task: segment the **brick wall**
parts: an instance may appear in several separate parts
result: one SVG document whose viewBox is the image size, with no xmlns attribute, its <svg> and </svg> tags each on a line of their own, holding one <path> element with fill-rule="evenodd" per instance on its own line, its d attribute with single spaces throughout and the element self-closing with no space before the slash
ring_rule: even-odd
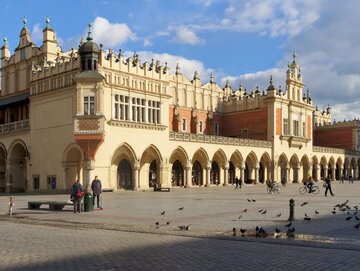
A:
<svg viewBox="0 0 360 271">
<path fill-rule="evenodd" d="M 282 109 L 280 108 L 276 108 L 276 135 L 281 135 L 282 133 Z"/>
<path fill-rule="evenodd" d="M 317 146 L 332 147 L 337 148 L 341 148 L 349 150 L 351 150 L 356 146 L 353 146 L 353 127 L 338 127 L 340 128 L 322 129 L 316 129 L 315 127 L 314 134 L 314 145 Z"/>
<path fill-rule="evenodd" d="M 259 110 L 255 110 L 250 112 L 239 112 L 223 115 L 223 122 L 221 130 L 221 134 L 225 136 L 239 137 L 243 137 L 243 130 L 247 130 L 248 134 L 247 138 L 262 140 L 267 140 L 267 109 L 263 109 Z"/>
</svg>

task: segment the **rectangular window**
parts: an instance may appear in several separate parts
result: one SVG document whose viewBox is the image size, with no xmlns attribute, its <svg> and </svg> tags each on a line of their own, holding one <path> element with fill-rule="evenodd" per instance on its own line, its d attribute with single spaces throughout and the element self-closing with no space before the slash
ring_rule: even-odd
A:
<svg viewBox="0 0 360 271">
<path fill-rule="evenodd" d="M 201 121 L 199 121 L 199 132 L 202 133 L 203 133 L 203 122 Z"/>
<path fill-rule="evenodd" d="M 293 123 L 293 135 L 295 136 L 299 136 L 299 122 L 298 120 L 294 120 Z"/>
<path fill-rule="evenodd" d="M 283 119 L 283 135 L 289 135 L 288 120 L 289 119 Z"/>
<path fill-rule="evenodd" d="M 93 96 L 85 96 L 84 99 L 84 114 L 87 115 L 91 115 L 95 114 L 95 97 Z"/>
<path fill-rule="evenodd" d="M 216 121 L 214 124 L 214 133 L 215 135 L 219 135 L 219 125 Z"/>
<path fill-rule="evenodd" d="M 38 176 L 34 176 L 33 179 L 33 189 L 36 190 L 40 189 L 40 177 Z"/>
<path fill-rule="evenodd" d="M 302 136 L 305 137 L 306 137 L 306 126 L 305 122 L 303 122 L 303 126 L 302 129 L 303 127 L 302 132 Z"/>
<path fill-rule="evenodd" d="M 56 189 L 56 176 L 47 176 L 47 185 L 48 189 Z"/>
<path fill-rule="evenodd" d="M 243 129 L 242 132 L 242 138 L 248 138 L 248 130 L 247 129 Z"/>
<path fill-rule="evenodd" d="M 182 119 L 182 131 L 185 132 L 186 132 L 186 119 Z"/>
</svg>

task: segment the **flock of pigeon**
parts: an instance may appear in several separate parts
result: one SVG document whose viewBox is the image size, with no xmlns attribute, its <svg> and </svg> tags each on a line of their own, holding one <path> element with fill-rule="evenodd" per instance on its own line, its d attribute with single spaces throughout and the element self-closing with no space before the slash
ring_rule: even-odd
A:
<svg viewBox="0 0 360 271">
<path fill-rule="evenodd" d="M 190 228 L 191 224 L 187 225 L 180 225 L 176 227 L 181 230 L 186 230 L 186 231 L 190 230 Z M 160 226 L 160 222 L 158 221 L 156 222 L 155 223 L 155 224 L 157 227 Z M 182 207 L 179 207 L 178 210 L 180 211 L 184 210 L 184 209 L 183 205 Z M 165 211 L 165 210 L 160 213 L 163 217 L 164 216 L 166 212 Z M 168 221 L 167 220 L 166 225 L 170 225 L 170 221 Z"/>
<path fill-rule="evenodd" d="M 290 222 L 284 226 L 284 231 L 276 227 L 274 232 L 268 232 L 262 227 L 256 226 L 255 231 L 250 232 L 246 229 L 242 228 L 239 229 L 239 236 L 245 236 L 266 237 L 273 236 L 278 237 L 282 236 L 291 237 L 295 237 L 295 228 L 290 220 Z M 349 201 L 347 199 L 345 202 L 337 204 L 333 207 L 332 214 L 336 214 L 338 212 L 346 212 L 348 216 L 344 219 L 347 221 L 354 220 L 359 221 L 353 226 L 356 230 L 360 228 L 360 213 L 358 214 L 358 207 L 357 205 L 352 208 L 348 205 Z M 249 209 L 243 209 L 238 219 L 241 220 L 243 216 Z M 311 217 L 305 212 L 304 216 L 304 220 L 309 221 L 311 220 Z M 261 214 L 267 214 L 267 209 L 261 209 L 257 211 Z M 235 226 L 232 230 L 234 236 L 238 236 L 238 232 Z M 306 205 L 310 202 L 304 202 L 300 204 L 301 207 Z M 319 215 L 321 213 L 317 210 L 314 210 L 315 215 Z M 275 214 L 275 218 L 281 217 L 281 213 Z M 256 202 L 256 200 L 252 199 L 247 199 L 248 202 Z"/>
</svg>

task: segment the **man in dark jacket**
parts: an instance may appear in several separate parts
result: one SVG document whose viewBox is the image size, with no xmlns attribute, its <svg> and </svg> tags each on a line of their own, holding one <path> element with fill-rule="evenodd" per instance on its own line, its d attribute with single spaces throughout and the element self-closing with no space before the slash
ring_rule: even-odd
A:
<svg viewBox="0 0 360 271">
<path fill-rule="evenodd" d="M 74 206 L 74 213 L 78 212 L 79 214 L 81 210 L 80 206 L 81 204 L 81 200 L 84 194 L 84 190 L 83 187 L 79 181 L 80 180 L 76 180 L 71 188 L 71 198 L 73 202 Z"/>
<path fill-rule="evenodd" d="M 93 207 L 95 204 L 95 196 L 97 199 L 97 208 L 101 208 L 99 204 L 99 201 L 100 195 L 102 191 L 102 186 L 101 182 L 98 178 L 98 176 L 95 176 L 95 179 L 92 181 L 91 188 L 93 192 Z"/>
</svg>

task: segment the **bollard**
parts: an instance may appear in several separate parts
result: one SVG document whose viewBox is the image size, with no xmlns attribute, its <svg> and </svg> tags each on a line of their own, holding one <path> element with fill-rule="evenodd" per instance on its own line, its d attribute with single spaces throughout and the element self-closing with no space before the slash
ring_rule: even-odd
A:
<svg viewBox="0 0 360 271">
<path fill-rule="evenodd" d="M 294 209 L 295 203 L 294 199 L 290 199 L 289 201 L 289 205 L 290 211 L 288 221 L 292 221 L 295 220 L 294 217 Z"/>
<path fill-rule="evenodd" d="M 10 217 L 12 217 L 13 209 L 14 204 L 13 199 L 11 196 L 9 199 L 9 213 L 8 213 Z"/>
</svg>

